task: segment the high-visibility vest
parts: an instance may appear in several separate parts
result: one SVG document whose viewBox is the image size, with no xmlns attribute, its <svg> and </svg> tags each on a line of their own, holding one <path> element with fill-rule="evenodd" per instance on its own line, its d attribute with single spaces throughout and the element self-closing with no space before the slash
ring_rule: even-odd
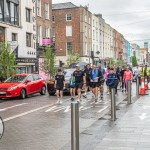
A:
<svg viewBox="0 0 150 150">
<path fill-rule="evenodd" d="M 144 76 L 145 69 L 146 69 L 146 75 L 149 76 L 150 76 L 150 69 L 149 68 L 142 68 L 141 72 L 141 76 Z"/>
</svg>

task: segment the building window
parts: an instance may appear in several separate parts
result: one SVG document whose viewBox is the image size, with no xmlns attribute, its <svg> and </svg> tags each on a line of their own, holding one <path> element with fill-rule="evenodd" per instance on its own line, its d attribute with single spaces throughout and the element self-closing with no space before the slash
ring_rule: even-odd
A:
<svg viewBox="0 0 150 150">
<path fill-rule="evenodd" d="M 30 20 L 31 16 L 31 10 L 27 8 L 26 9 L 26 22 L 30 22 L 31 18 Z"/>
<path fill-rule="evenodd" d="M 72 54 L 72 43 L 71 42 L 67 42 L 67 53 L 68 55 Z"/>
<path fill-rule="evenodd" d="M 87 27 L 85 25 L 85 37 L 87 37 Z"/>
<path fill-rule="evenodd" d="M 52 22 L 55 22 L 55 16 L 52 16 Z"/>
<path fill-rule="evenodd" d="M 55 28 L 52 28 L 52 36 L 55 37 Z"/>
<path fill-rule="evenodd" d="M 10 5 L 8 5 L 8 9 L 10 6 L 10 9 L 8 13 L 8 15 L 10 11 L 10 18 L 11 24 L 16 24 L 14 25 L 18 24 L 18 5 L 14 3 L 10 2 Z"/>
<path fill-rule="evenodd" d="M 72 36 L 72 26 L 66 26 L 66 36 Z"/>
<path fill-rule="evenodd" d="M 71 21 L 72 19 L 72 15 L 71 14 L 67 14 L 66 17 L 66 21 Z"/>
<path fill-rule="evenodd" d="M 88 55 L 87 44 L 86 42 L 85 44 L 85 55 L 87 56 Z"/>
<path fill-rule="evenodd" d="M 93 29 L 93 40 L 95 40 L 95 31 Z"/>
<path fill-rule="evenodd" d="M 31 33 L 26 33 L 26 45 L 27 47 L 31 47 Z"/>
<path fill-rule="evenodd" d="M 0 1 L 0 21 L 3 21 L 4 10 L 3 12 L 4 6 L 3 8 L 4 4 L 3 6 L 3 1 Z"/>
<path fill-rule="evenodd" d="M 91 24 L 91 18 L 89 16 L 89 24 Z"/>
<path fill-rule="evenodd" d="M 45 3 L 45 19 L 49 19 L 49 4 L 47 3 Z"/>
<path fill-rule="evenodd" d="M 91 29 L 89 27 L 89 38 L 91 38 Z"/>
<path fill-rule="evenodd" d="M 85 14 L 84 19 L 86 23 L 87 21 L 87 16 Z"/>
<path fill-rule="evenodd" d="M 42 26 L 38 26 L 37 29 L 37 37 L 39 45 L 42 45 Z"/>
<path fill-rule="evenodd" d="M 48 28 L 45 29 L 45 34 L 46 38 L 50 38 L 50 29 Z"/>
<path fill-rule="evenodd" d="M 12 41 L 17 41 L 17 34 L 16 33 L 12 33 Z"/>
<path fill-rule="evenodd" d="M 37 16 L 41 16 L 41 0 L 37 0 Z"/>
</svg>

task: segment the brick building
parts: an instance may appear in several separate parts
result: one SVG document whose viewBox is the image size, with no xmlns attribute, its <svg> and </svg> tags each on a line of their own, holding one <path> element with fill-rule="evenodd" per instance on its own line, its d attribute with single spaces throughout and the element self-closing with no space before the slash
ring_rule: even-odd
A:
<svg viewBox="0 0 150 150">
<path fill-rule="evenodd" d="M 89 12 L 87 7 L 79 7 L 75 5 L 70 2 L 66 3 L 52 4 L 52 18 L 53 36 L 55 39 L 55 43 L 57 63 L 58 64 L 59 60 L 63 61 L 66 65 L 67 55 L 73 52 L 80 54 L 82 61 L 87 62 L 91 62 L 91 57 L 92 35 L 92 31 L 91 26 L 92 16 L 91 12 Z"/>
</svg>

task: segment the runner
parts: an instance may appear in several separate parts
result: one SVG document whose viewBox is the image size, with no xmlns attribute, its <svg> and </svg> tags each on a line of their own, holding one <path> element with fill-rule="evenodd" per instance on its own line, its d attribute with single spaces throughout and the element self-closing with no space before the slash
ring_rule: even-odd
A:
<svg viewBox="0 0 150 150">
<path fill-rule="evenodd" d="M 131 80 L 132 82 L 133 76 L 132 72 L 131 72 L 129 67 L 127 67 L 125 73 L 124 72 L 124 77 L 123 77 L 126 87 L 126 95 L 128 92 L 128 81 L 130 81 Z"/>
<path fill-rule="evenodd" d="M 55 83 L 56 93 L 58 101 L 56 103 L 62 104 L 63 96 L 63 90 L 65 86 L 65 79 L 63 73 L 62 75 L 62 70 L 60 69 L 58 69 L 57 75 L 55 77 Z"/>
<path fill-rule="evenodd" d="M 98 82 L 101 80 L 98 80 L 102 78 L 102 74 L 100 70 L 96 68 L 98 67 L 94 64 L 93 67 L 92 71 L 91 72 L 91 76 L 90 76 L 92 84 L 92 91 L 95 97 L 95 102 L 97 102 L 98 98 L 98 90 L 99 84 L 102 84 Z"/>
<path fill-rule="evenodd" d="M 86 80 L 84 74 L 84 73 L 81 69 L 80 71 L 80 66 L 78 65 L 76 65 L 76 71 L 74 71 L 73 75 L 75 78 L 75 87 L 77 91 L 78 95 L 78 100 L 76 101 L 81 102 L 81 91 L 84 83 L 84 86 L 86 84 Z"/>
<path fill-rule="evenodd" d="M 100 72 L 101 70 L 102 76 L 103 77 L 99 78 L 100 88 L 100 98 L 103 99 L 104 87 L 105 78 L 104 77 L 105 73 L 105 69 L 100 66 L 99 69 Z"/>
<path fill-rule="evenodd" d="M 71 100 L 73 101 L 75 97 L 75 78 L 72 73 L 70 80 L 70 90 Z"/>
<path fill-rule="evenodd" d="M 120 73 L 121 75 L 122 88 L 122 92 L 126 91 L 125 90 L 124 88 L 125 88 L 124 75 L 124 74 L 126 70 L 124 66 L 122 66 L 122 69 Z"/>
<path fill-rule="evenodd" d="M 91 70 L 92 70 L 89 63 L 88 65 L 87 63 L 86 70 L 85 68 L 84 72 L 86 79 L 86 84 L 84 86 L 85 92 L 83 96 L 86 98 L 87 98 L 87 94 L 88 90 L 90 87 L 90 78 Z"/>
<path fill-rule="evenodd" d="M 110 92 L 111 94 L 111 89 L 114 88 L 115 88 L 115 93 L 117 94 L 118 78 L 117 77 L 116 71 L 112 66 L 110 69 L 110 74 L 109 72 L 107 83 L 109 87 Z"/>
</svg>

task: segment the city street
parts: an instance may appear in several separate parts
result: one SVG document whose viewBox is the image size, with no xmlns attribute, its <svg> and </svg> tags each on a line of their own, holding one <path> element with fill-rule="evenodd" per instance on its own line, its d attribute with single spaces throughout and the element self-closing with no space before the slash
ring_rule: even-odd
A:
<svg viewBox="0 0 150 150">
<path fill-rule="evenodd" d="M 71 141 L 71 122 L 70 101 L 70 97 L 65 95 L 64 99 L 64 103 L 61 105 L 55 104 L 57 100 L 55 96 L 48 96 L 50 95 L 40 96 L 39 94 L 32 96 L 24 100 L 14 99 L 0 102 L 0 115 L 2 116 L 5 126 L 5 130 L 4 135 L 0 143 L 0 149 L 7 150 L 49 150 L 57 150 L 62 148 Z M 82 98 L 82 102 L 79 107 L 80 113 L 80 133 L 84 132 L 88 128 L 95 122 L 109 112 L 110 108 L 110 96 L 107 96 L 105 91 L 105 96 L 103 101 L 99 101 L 96 105 L 92 99 L 91 93 L 88 93 L 88 98 L 86 99 Z M 117 101 L 117 104 L 121 103 L 126 104 L 127 102 L 122 100 L 126 100 L 126 94 L 119 91 L 116 97 Z M 135 97 L 135 82 L 132 89 L 132 96 Z"/>
</svg>

